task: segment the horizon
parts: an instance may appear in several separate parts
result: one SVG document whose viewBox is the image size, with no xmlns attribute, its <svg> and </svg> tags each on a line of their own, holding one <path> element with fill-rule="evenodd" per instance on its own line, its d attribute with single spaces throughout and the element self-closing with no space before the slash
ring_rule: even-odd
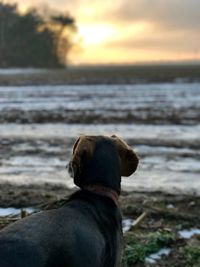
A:
<svg viewBox="0 0 200 267">
<path fill-rule="evenodd" d="M 92 66 L 99 67 L 105 67 L 103 66 L 110 67 L 130 67 L 139 66 L 171 66 L 200 66 L 200 59 L 196 59 L 198 60 L 173 60 L 165 61 L 167 60 L 153 61 L 142 61 L 126 63 L 127 62 L 111 63 L 79 63 L 81 64 L 67 63 L 69 64 L 65 67 L 94 67 Z"/>
</svg>

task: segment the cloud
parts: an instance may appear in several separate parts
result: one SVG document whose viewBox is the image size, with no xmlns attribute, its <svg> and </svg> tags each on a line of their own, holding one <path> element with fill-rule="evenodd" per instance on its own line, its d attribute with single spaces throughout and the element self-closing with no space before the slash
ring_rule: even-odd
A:
<svg viewBox="0 0 200 267">
<path fill-rule="evenodd" d="M 153 51 L 157 51 L 165 53 L 169 52 L 193 55 L 198 49 L 200 38 L 200 17 L 199 13 L 200 7 L 200 0 L 131 0 L 118 0 L 117 4 L 109 14 L 110 20 L 115 21 L 119 28 L 120 27 L 119 38 L 111 41 L 106 44 L 107 47 L 116 47 L 134 51 L 138 50 Z M 138 33 L 131 33 L 131 29 L 142 23 L 152 26 Z M 129 31 L 128 35 L 124 34 Z M 120 36 L 121 31 L 121 38 Z"/>
<path fill-rule="evenodd" d="M 139 49 L 143 50 L 168 51 L 180 53 L 188 53 L 188 52 L 192 53 L 198 49 L 198 41 L 196 36 L 192 34 L 188 33 L 187 37 L 186 39 L 185 33 L 175 33 L 171 35 L 162 34 L 147 36 L 143 35 L 145 36 L 138 38 L 136 37 L 123 39 L 114 40 L 110 42 L 107 42 L 105 46 L 108 47 L 116 47 L 131 50 L 135 50 Z"/>
<path fill-rule="evenodd" d="M 94 22 L 106 22 L 119 24 L 130 23 L 137 21 L 145 21 L 153 23 L 161 28 L 173 30 L 174 29 L 185 29 L 196 30 L 200 28 L 200 17 L 199 13 L 200 7 L 200 0 L 120 0 L 110 1 L 106 0 L 102 1 L 96 0 L 25 0 L 7 0 L 7 2 L 17 2 L 20 4 L 27 6 L 38 6 L 46 4 L 53 8 L 70 11 L 78 20 Z"/>
<path fill-rule="evenodd" d="M 148 21 L 156 24 L 163 28 L 172 30 L 175 29 L 188 29 L 192 30 L 200 28 L 200 17 L 199 13 L 200 7 L 200 0 L 119 0 L 117 7 L 114 8 L 110 16 L 118 21 L 129 23 L 136 21 Z"/>
</svg>

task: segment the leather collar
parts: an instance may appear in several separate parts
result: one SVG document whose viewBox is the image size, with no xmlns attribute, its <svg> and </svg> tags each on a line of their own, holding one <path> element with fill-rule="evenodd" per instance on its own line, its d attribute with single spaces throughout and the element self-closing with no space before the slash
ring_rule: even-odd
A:
<svg viewBox="0 0 200 267">
<path fill-rule="evenodd" d="M 96 194 L 103 196 L 105 196 L 109 198 L 118 206 L 119 206 L 119 194 L 114 190 L 104 186 L 100 185 L 93 184 L 95 185 L 88 185 L 84 187 L 84 189 Z"/>
</svg>

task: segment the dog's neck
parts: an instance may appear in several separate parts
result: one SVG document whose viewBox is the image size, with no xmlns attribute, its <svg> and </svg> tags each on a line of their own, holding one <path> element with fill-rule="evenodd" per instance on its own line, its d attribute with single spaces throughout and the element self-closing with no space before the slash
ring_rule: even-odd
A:
<svg viewBox="0 0 200 267">
<path fill-rule="evenodd" d="M 109 198 L 118 206 L 119 206 L 119 193 L 116 191 L 112 189 L 101 185 L 93 184 L 92 185 L 88 185 L 84 187 L 84 189 L 96 194 L 103 196 L 105 196 Z"/>
</svg>

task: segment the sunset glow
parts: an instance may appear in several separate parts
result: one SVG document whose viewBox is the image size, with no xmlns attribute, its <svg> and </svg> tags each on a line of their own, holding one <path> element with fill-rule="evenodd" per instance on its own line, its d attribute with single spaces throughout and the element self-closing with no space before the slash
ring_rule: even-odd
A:
<svg viewBox="0 0 200 267">
<path fill-rule="evenodd" d="M 80 41 L 80 50 L 74 49 L 70 55 L 70 61 L 74 64 L 114 64 L 161 61 L 200 60 L 200 51 L 199 47 L 200 39 L 200 28 L 199 30 L 200 20 L 199 12 L 200 6 L 200 1 L 194 0 L 172 0 L 168 1 L 156 0 L 150 3 L 145 0 L 116 0 L 114 3 L 110 1 L 88 0 L 76 0 L 72 1 L 58 0 L 44 0 L 46 1 L 32 0 L 28 1 L 24 0 L 6 0 L 11 3 L 17 2 L 20 10 L 24 12 L 29 7 L 34 6 L 40 9 L 45 7 L 45 5 L 52 9 L 63 12 L 68 12 L 75 17 L 79 35 L 76 40 Z"/>
<path fill-rule="evenodd" d="M 96 24 L 90 25 L 92 24 L 84 25 L 79 25 L 78 30 L 78 32 L 83 41 L 84 46 L 99 45 L 100 45 L 107 42 L 108 40 L 112 40 L 113 37 L 114 39 L 116 32 L 115 34 L 115 29 L 110 26 L 111 25 Z"/>
</svg>

